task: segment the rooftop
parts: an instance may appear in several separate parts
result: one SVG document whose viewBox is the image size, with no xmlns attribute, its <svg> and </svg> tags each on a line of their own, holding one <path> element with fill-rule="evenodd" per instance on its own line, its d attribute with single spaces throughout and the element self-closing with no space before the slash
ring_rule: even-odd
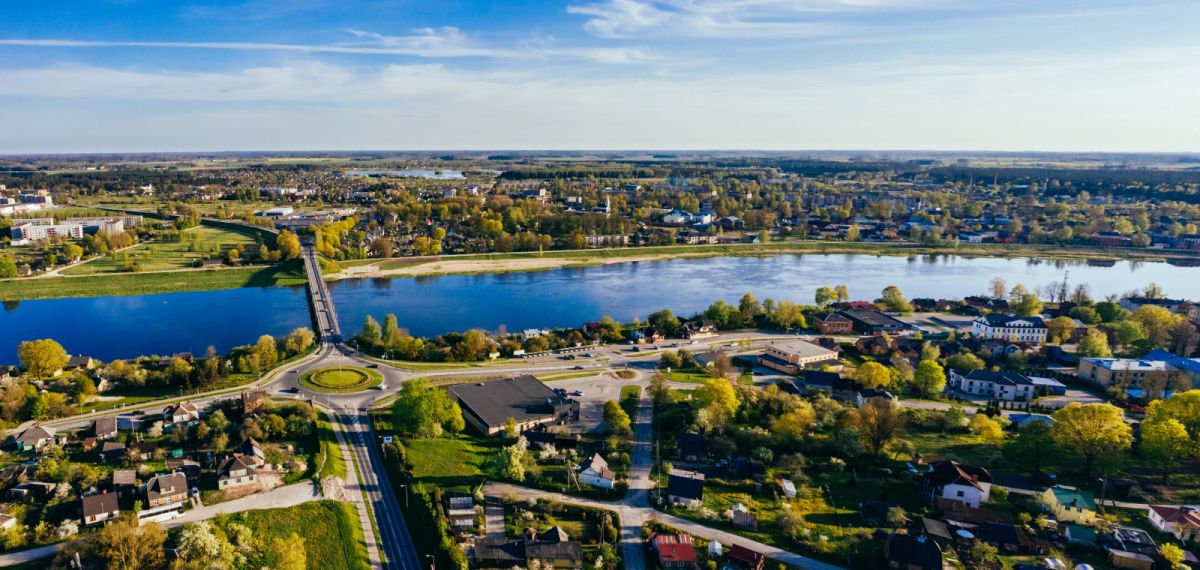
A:
<svg viewBox="0 0 1200 570">
<path fill-rule="evenodd" d="M 574 400 L 563 398 L 530 374 L 512 378 L 476 383 L 459 384 L 448 387 L 448 391 L 464 408 L 469 410 L 490 427 L 502 426 L 511 416 L 518 424 L 552 415 L 558 406 L 579 406 Z"/>
<path fill-rule="evenodd" d="M 836 357 L 836 353 L 833 351 L 804 340 L 772 342 L 766 346 L 786 353 L 798 356 L 802 358 L 820 356 Z"/>
</svg>

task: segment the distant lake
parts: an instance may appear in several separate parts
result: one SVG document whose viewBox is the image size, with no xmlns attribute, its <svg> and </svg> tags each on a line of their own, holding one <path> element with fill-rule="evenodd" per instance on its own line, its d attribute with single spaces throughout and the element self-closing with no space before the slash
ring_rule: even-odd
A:
<svg viewBox="0 0 1200 570">
<path fill-rule="evenodd" d="M 346 172 L 347 175 L 356 176 L 368 176 L 385 174 L 433 179 L 465 179 L 463 172 L 451 170 L 434 171 L 430 170 L 362 170 L 360 171 L 350 171 Z"/>
<path fill-rule="evenodd" d="M 478 328 L 494 331 L 503 324 L 512 333 L 528 328 L 576 327 L 605 315 L 624 322 L 667 308 L 686 318 L 720 298 L 735 305 L 744 293 L 753 292 L 757 297 L 811 304 L 817 287 L 847 284 L 852 300 L 873 300 L 887 285 L 898 285 L 907 297 L 959 298 L 983 293 L 994 276 L 1006 279 L 1010 288 L 1020 282 L 1030 288 L 1068 279 L 1069 284 L 1088 283 L 1095 300 L 1157 282 L 1170 296 L 1195 298 L 1200 268 L 1177 267 L 1164 263 L 1116 262 L 1107 267 L 1076 262 L 942 256 L 896 257 L 806 254 L 769 257 L 724 257 L 656 261 L 490 275 L 346 280 L 329 284 L 345 336 L 358 332 L 367 314 L 381 322 L 387 313 L 396 314 L 400 325 L 419 337 Z M 282 335 L 299 326 L 311 327 L 304 286 L 238 289 L 124 297 L 105 297 L 6 302 L 0 316 L 0 364 L 16 364 L 16 345 L 23 340 L 55 338 L 72 354 L 85 354 L 102 360 L 189 351 L 202 354 L 210 344 L 223 353 L 233 346 L 254 343 L 260 334 Z"/>
</svg>

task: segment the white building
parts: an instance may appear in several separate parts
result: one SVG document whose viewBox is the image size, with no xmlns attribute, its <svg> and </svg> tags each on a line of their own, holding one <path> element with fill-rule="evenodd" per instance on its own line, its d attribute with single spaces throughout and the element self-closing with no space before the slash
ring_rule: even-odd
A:
<svg viewBox="0 0 1200 570">
<path fill-rule="evenodd" d="M 294 211 L 294 209 L 290 207 L 276 207 L 267 210 L 263 212 L 262 216 L 271 218 L 272 217 L 276 218 L 286 216 L 292 214 Z"/>
<path fill-rule="evenodd" d="M 1157 506 L 1151 505 L 1148 509 L 1148 519 L 1155 528 L 1161 532 L 1171 534 L 1181 540 L 1200 540 L 1200 511 L 1196 506 Z M 1184 536 L 1185 532 L 1189 536 Z"/>
<path fill-rule="evenodd" d="M 1005 401 L 1013 401 L 1023 397 L 1027 401 L 1033 400 L 1036 393 L 1037 385 L 1029 378 L 1020 374 L 1009 372 L 996 372 L 985 370 L 952 370 L 946 387 L 965 394 L 983 396 Z"/>
<path fill-rule="evenodd" d="M 614 472 L 609 469 L 606 462 L 601 458 L 599 454 L 594 454 L 592 458 L 585 464 L 579 474 L 579 481 L 582 483 L 607 489 L 612 489 L 615 483 L 616 476 Z"/>
<path fill-rule="evenodd" d="M 972 335 L 985 338 L 994 338 L 1018 342 L 1043 343 L 1047 335 L 1048 329 L 1041 317 L 1019 317 L 1009 314 L 995 314 L 977 317 L 973 323 Z"/>
<path fill-rule="evenodd" d="M 682 210 L 674 210 L 663 216 L 663 223 L 674 224 L 688 223 L 692 220 L 692 216 L 687 212 Z"/>
<path fill-rule="evenodd" d="M 931 470 L 925 475 L 922 489 L 929 500 L 940 497 L 961 501 L 967 505 L 976 508 L 989 500 L 992 477 L 985 468 L 964 466 L 952 461 L 938 461 L 930 465 Z"/>
</svg>

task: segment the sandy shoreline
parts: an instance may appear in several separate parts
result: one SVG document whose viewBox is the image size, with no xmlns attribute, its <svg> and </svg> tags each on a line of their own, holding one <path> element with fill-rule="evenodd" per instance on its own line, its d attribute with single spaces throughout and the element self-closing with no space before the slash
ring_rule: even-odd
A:
<svg viewBox="0 0 1200 570">
<path fill-rule="evenodd" d="M 347 268 L 340 272 L 324 275 L 325 280 L 330 281 L 359 278 L 386 278 L 465 274 L 517 272 L 553 269 L 569 266 L 610 264 L 638 262 L 694 257 L 712 257 L 711 253 L 658 254 L 618 257 L 558 258 L 528 258 L 497 260 L 442 260 L 388 270 L 379 269 L 381 264 L 394 263 L 395 259 L 385 259 L 373 264 Z"/>
</svg>

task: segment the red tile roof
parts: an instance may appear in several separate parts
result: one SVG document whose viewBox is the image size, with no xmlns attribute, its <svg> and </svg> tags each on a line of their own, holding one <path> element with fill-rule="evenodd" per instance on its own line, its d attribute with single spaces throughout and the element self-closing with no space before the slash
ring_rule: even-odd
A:
<svg viewBox="0 0 1200 570">
<path fill-rule="evenodd" d="M 690 535 L 681 535 L 658 533 L 653 538 L 656 548 L 659 552 L 660 559 L 664 562 L 696 562 L 697 559 Z"/>
</svg>

